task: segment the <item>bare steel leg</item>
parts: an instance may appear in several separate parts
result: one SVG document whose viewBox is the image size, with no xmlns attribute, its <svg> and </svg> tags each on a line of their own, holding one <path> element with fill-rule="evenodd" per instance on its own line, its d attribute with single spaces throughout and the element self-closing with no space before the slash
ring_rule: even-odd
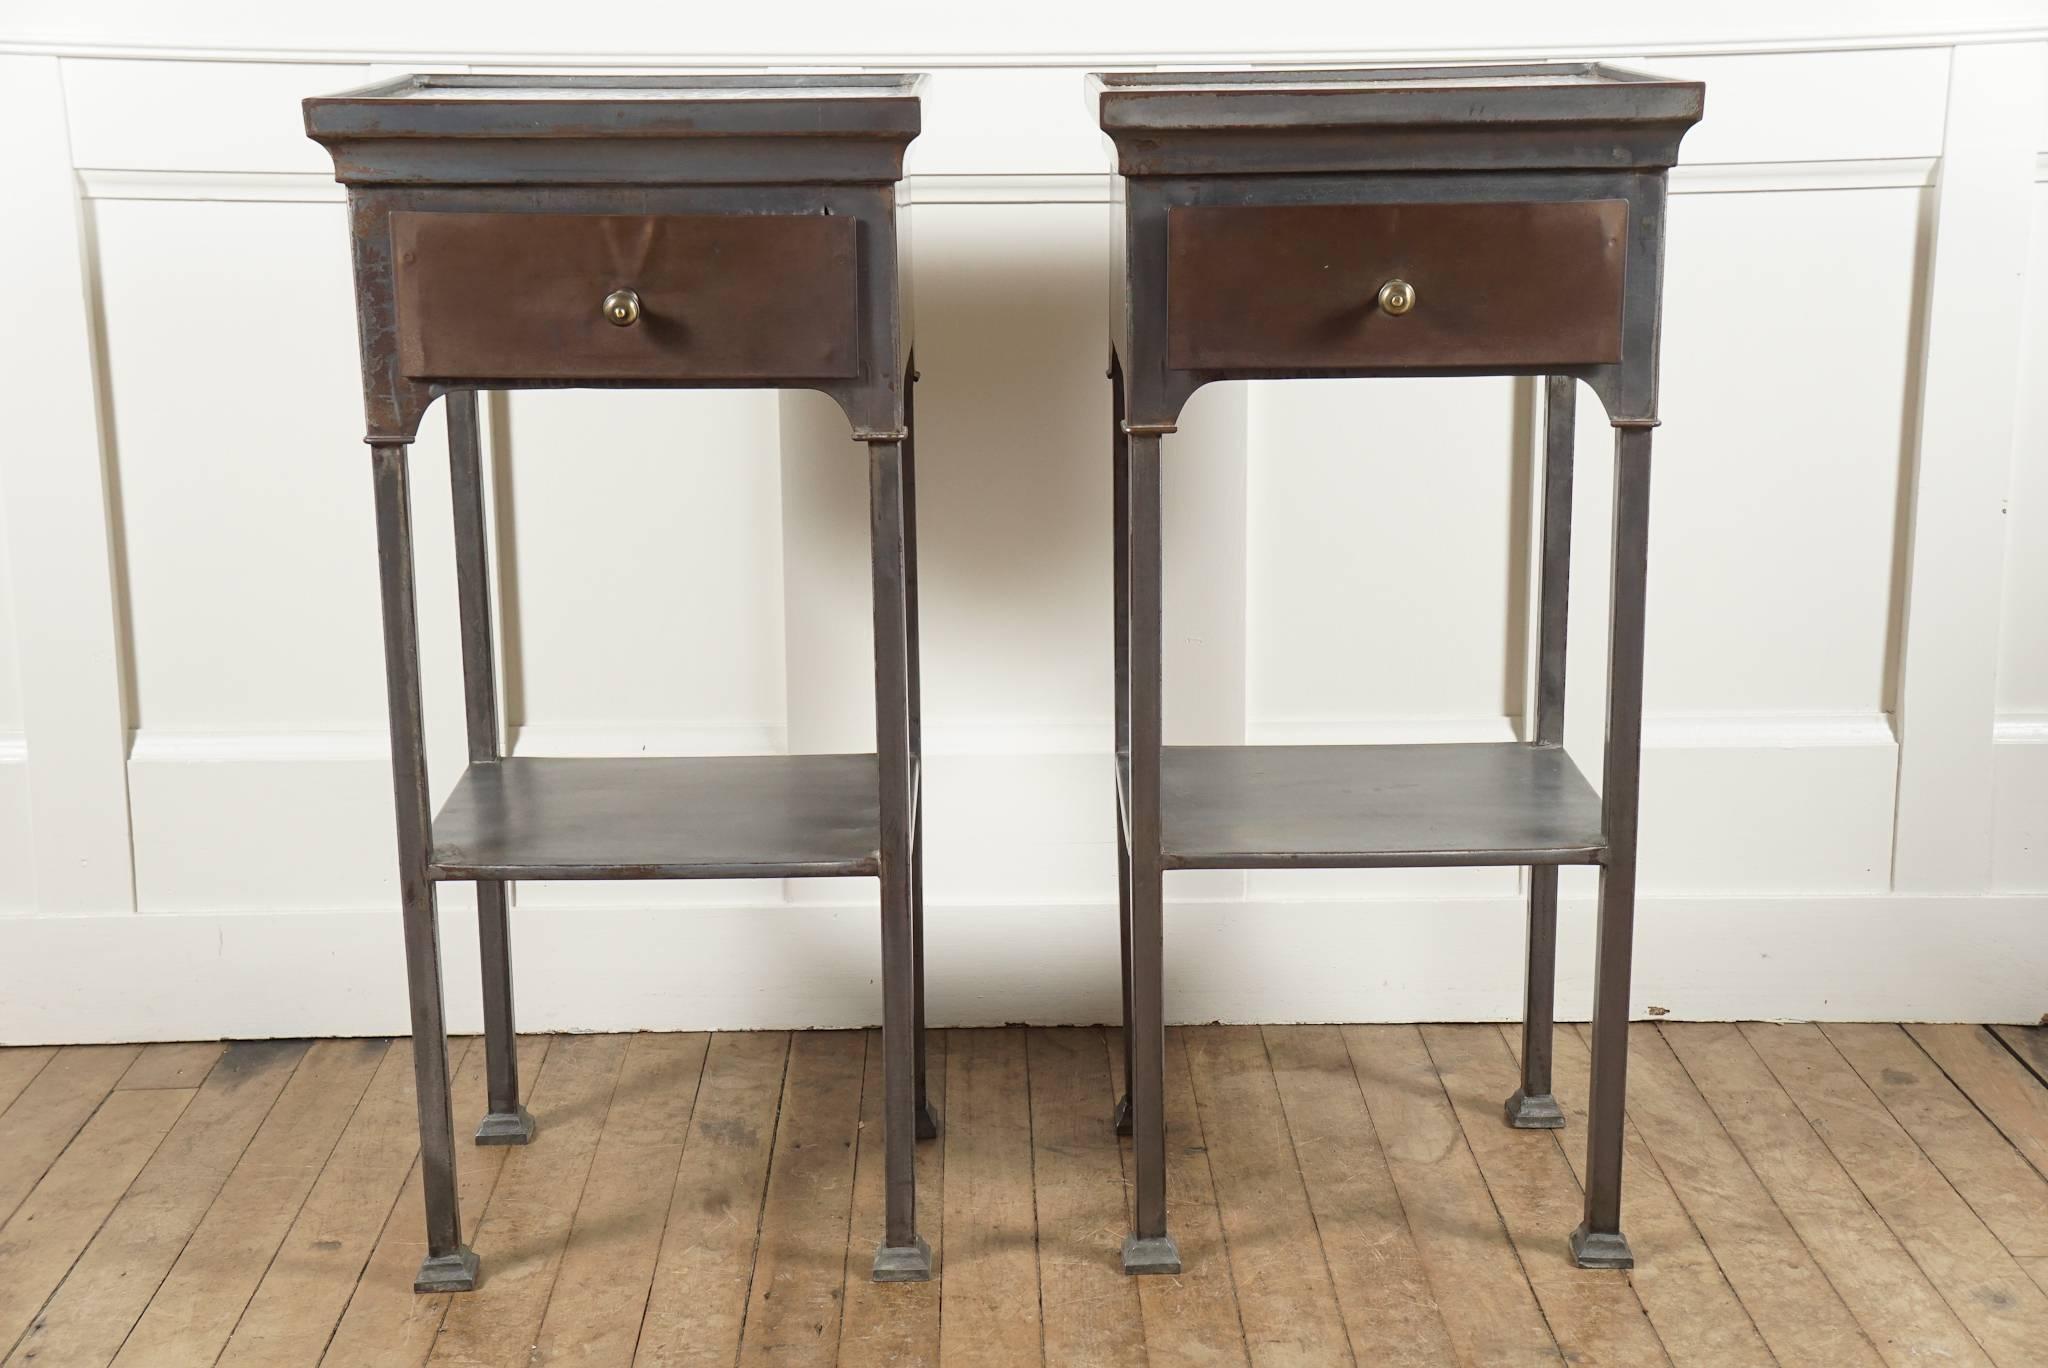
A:
<svg viewBox="0 0 2048 1368">
<path fill-rule="evenodd" d="M 1119 774 L 1115 816 L 1118 859 L 1118 890 L 1125 1092 L 1113 1112 L 1113 1127 L 1118 1135 L 1132 1135 L 1130 1088 L 1133 1075 L 1131 893 L 1131 854 L 1122 789 L 1131 746 L 1129 620 L 1129 512 L 1128 439 L 1122 428 L 1125 410 L 1121 364 L 1112 352 L 1110 378 L 1113 399 L 1112 430 L 1114 650 L 1115 666 L 1115 748 Z"/>
<path fill-rule="evenodd" d="M 1165 1179 L 1163 951 L 1163 865 L 1160 820 L 1162 640 L 1160 436 L 1151 433 L 1129 436 L 1127 447 L 1130 746 L 1128 795 L 1130 864 L 1131 1015 L 1125 1028 L 1130 1050 L 1130 1094 L 1135 1166 L 1135 1227 L 1123 1248 L 1123 1269 L 1128 1274 L 1179 1273 L 1182 1260 L 1166 1224 Z"/>
<path fill-rule="evenodd" d="M 912 882 L 912 759 L 908 648 L 910 620 L 903 449 L 899 441 L 870 442 L 874 633 L 876 661 L 877 749 L 880 789 L 886 1231 L 872 1268 L 875 1281 L 922 1281 L 931 1278 L 929 1247 L 916 1231 L 915 1148 L 917 1125 L 916 1058 L 916 955 Z"/>
<path fill-rule="evenodd" d="M 1620 1224 L 1633 920 L 1637 870 L 1637 845 L 1651 432 L 1647 425 L 1617 425 L 1608 717 L 1602 795 L 1607 860 L 1601 874 L 1592 1036 L 1592 1077 L 1588 1109 L 1585 1218 L 1569 1239 L 1572 1258 L 1581 1268 L 1630 1268 L 1634 1261 Z"/>
<path fill-rule="evenodd" d="M 1569 376 L 1552 376 L 1546 382 L 1544 488 L 1535 745 L 1561 747 L 1563 731 L 1574 445 L 1575 381 Z M 1565 1118 L 1552 1090 L 1552 1046 L 1555 982 L 1558 869 L 1553 865 L 1532 867 L 1529 897 L 1521 1082 L 1504 1106 L 1508 1124 L 1517 1128 L 1562 1129 Z"/>
<path fill-rule="evenodd" d="M 940 1127 L 929 1101 L 927 1078 L 927 1042 L 924 937 L 924 854 L 920 643 L 918 597 L 914 398 L 917 378 L 913 356 L 905 397 L 905 439 L 902 462 L 907 619 L 906 652 L 908 688 L 909 747 L 913 777 L 913 818 L 910 867 L 913 956 L 915 987 L 914 1033 L 916 1114 L 916 1135 L 921 1141 L 936 1138 Z"/>
<path fill-rule="evenodd" d="M 421 1146 L 420 1154 L 427 1228 L 427 1254 L 416 1277 L 415 1290 L 426 1292 L 468 1291 L 477 1285 L 477 1256 L 462 1243 L 435 893 L 427 871 L 430 818 L 424 746 L 406 451 L 404 443 L 378 443 L 372 447 L 389 715 L 391 732 L 403 926 L 406 952 Z"/>
<path fill-rule="evenodd" d="M 469 759 L 472 764 L 493 764 L 499 760 L 499 734 L 489 580 L 489 556 L 482 483 L 477 396 L 475 390 L 455 390 L 446 395 L 449 436 L 459 614 Z M 483 879 L 476 883 L 489 1108 L 474 1136 L 477 1144 L 525 1144 L 534 1136 L 534 1122 L 521 1103 L 513 999 L 507 884 Z"/>
</svg>

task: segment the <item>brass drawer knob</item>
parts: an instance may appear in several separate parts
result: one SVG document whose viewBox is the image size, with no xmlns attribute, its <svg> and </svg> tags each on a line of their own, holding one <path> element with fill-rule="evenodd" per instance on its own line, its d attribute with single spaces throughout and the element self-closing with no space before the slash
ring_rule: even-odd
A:
<svg viewBox="0 0 2048 1368">
<path fill-rule="evenodd" d="M 631 289 L 618 289 L 607 295 L 601 305 L 603 316 L 612 324 L 622 327 L 630 326 L 637 322 L 641 315 L 641 305 L 637 293 Z"/>
<path fill-rule="evenodd" d="M 1396 278 L 1388 281 L 1381 286 L 1377 295 L 1377 302 L 1380 309 L 1388 315 L 1398 317 L 1412 311 L 1416 301 L 1415 288 L 1406 281 Z"/>
</svg>

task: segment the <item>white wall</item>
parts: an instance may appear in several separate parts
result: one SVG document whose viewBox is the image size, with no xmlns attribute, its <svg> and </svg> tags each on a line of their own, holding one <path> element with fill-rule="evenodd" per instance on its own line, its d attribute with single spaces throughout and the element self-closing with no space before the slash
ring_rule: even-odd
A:
<svg viewBox="0 0 2048 1368">
<path fill-rule="evenodd" d="M 298 99 L 411 68 L 857 63 L 936 72 L 911 162 L 919 352 L 931 1009 L 938 1023 L 1115 1020 L 1104 281 L 1108 186 L 1080 75 L 1103 64 L 1602 56 L 1708 82 L 1708 113 L 1674 178 L 1654 532 L 1637 1008 L 1693 1016 L 2036 1020 L 2048 1006 L 2048 33 L 2036 3 L 1922 4 L 1784 4 L 1399 7 L 930 7 L 913 14 L 823 4 L 514 16 L 485 5 L 119 4 L 28 6 L 0 21 L 0 367 L 11 403 L 0 451 L 0 1041 L 395 1031 L 404 1024 L 370 522 L 341 192 L 299 125 Z M 815 396 L 519 394 L 487 404 L 507 715 L 523 754 L 857 749 L 871 742 L 863 469 L 837 412 Z M 1219 386 L 1198 394 L 1168 452 L 1168 738 L 1224 742 L 1516 736 L 1528 687 L 1536 387 L 1504 380 Z M 1506 1018 L 1518 1010 L 1522 912 L 1517 870 L 1175 876 L 1169 880 L 1169 1011 L 1179 1020 Z M 526 885 L 515 926 L 522 1024 L 537 1028 L 841 1025 L 877 1019 L 877 931 L 865 885 Z M 443 429 L 432 414 L 414 451 L 433 772 L 447 786 L 462 756 Z M 1584 399 L 1568 745 L 1599 773 L 1609 436 Z M 1582 1015 L 1590 999 L 1591 878 L 1568 870 L 1559 1010 Z M 473 934 L 462 889 L 444 899 L 453 1019 L 476 1026 Z"/>
</svg>

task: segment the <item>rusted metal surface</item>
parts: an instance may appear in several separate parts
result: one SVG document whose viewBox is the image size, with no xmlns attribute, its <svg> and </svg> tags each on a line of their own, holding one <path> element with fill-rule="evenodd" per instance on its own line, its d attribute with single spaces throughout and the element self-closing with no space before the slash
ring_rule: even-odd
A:
<svg viewBox="0 0 2048 1368">
<path fill-rule="evenodd" d="M 1167 360 L 1182 370 L 1511 365 L 1619 361 L 1627 204 L 1622 199 L 1544 203 L 1175 206 L 1165 215 L 1168 250 Z M 1412 286 L 1404 312 L 1390 314 L 1378 296 L 1394 280 Z"/>
<path fill-rule="evenodd" d="M 819 215 L 650 215 L 401 212 L 392 214 L 401 372 L 409 379 L 646 380 L 797 380 L 852 378 L 859 369 L 857 226 L 853 219 Z M 619 326 L 602 307 L 609 295 L 628 291 L 636 306 L 631 321 Z"/>
<path fill-rule="evenodd" d="M 921 76 L 414 76 L 304 102 L 307 129 L 333 155 L 337 179 L 348 186 L 368 433 L 373 439 L 409 440 L 445 382 L 488 388 L 558 385 L 640 387 L 710 382 L 728 388 L 806 386 L 838 402 L 859 438 L 901 430 L 908 337 L 899 296 L 908 237 L 899 233 L 897 200 L 904 148 L 918 131 Z M 856 250 L 853 354 L 850 369 L 837 343 L 800 364 L 833 367 L 820 373 L 727 374 L 706 380 L 665 372 L 577 376 L 467 373 L 445 381 L 413 375 L 404 347 L 392 217 L 401 214 L 671 217 L 775 215 L 846 220 Z M 608 284 L 581 306 L 597 319 Z M 615 339 L 590 346 L 631 348 L 640 342 Z M 545 272 L 524 284 L 535 289 L 551 279 Z"/>
</svg>

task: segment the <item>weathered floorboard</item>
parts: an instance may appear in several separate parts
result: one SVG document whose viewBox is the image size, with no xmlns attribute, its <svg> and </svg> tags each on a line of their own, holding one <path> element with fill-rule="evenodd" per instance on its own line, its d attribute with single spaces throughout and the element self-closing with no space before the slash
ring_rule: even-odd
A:
<svg viewBox="0 0 2048 1368">
<path fill-rule="evenodd" d="M 1219 1368 L 1250 1363 L 1224 1241 L 1207 1151 L 1188 1067 L 1184 1030 L 1175 1026 L 1166 1032 L 1164 1083 L 1166 1123 L 1168 1228 L 1181 1252 L 1183 1271 L 1178 1277 L 1146 1276 L 1138 1279 L 1149 1365 L 1153 1368 Z M 1105 1041 L 1118 1097 L 1125 1089 L 1121 1032 L 1108 1032 Z M 1132 1218 L 1133 1157 L 1128 1137 L 1120 1145 L 1125 1181 L 1125 1231 Z M 1109 1127 L 1112 1113 L 1105 1109 L 1102 1124 Z"/>
<path fill-rule="evenodd" d="M 2014 1262 L 2009 1253 L 1815 1025 L 1744 1027 L 1751 1043 L 1876 1211 L 1994 1362 L 2020 1367 L 2036 1362 L 2048 1340 L 2048 1297 Z"/>
<path fill-rule="evenodd" d="M 1344 1028 L 1346 1043 L 1419 1250 L 1453 1342 L 1462 1362 L 1492 1365 L 1560 1362 L 1561 1356 L 1417 1028 L 1410 1026 L 1354 1026 Z"/>
<path fill-rule="evenodd" d="M 648 1368 L 730 1368 L 738 1356 L 791 1043 L 787 1033 L 741 1033 L 714 1035 L 709 1045 L 647 1302 L 635 1362 Z"/>
<path fill-rule="evenodd" d="M 240 1042 L 226 1050 L 101 1227 L 8 1363 L 16 1367 L 103 1368 L 111 1362 L 196 1229 L 306 1052 L 305 1041 Z M 147 1097 L 155 1090 L 139 1090 L 122 1096 Z"/>
<path fill-rule="evenodd" d="M 1566 1238 L 1580 1219 L 1583 1204 L 1576 1180 L 1552 1132 L 1522 1131 L 1504 1124 L 1499 1096 L 1517 1075 L 1516 1063 L 1494 1027 L 1483 1025 L 1424 1026 L 1423 1040 L 1558 1347 L 1572 1364 L 1653 1365 L 1669 1360 L 1628 1278 L 1579 1271 L 1569 1259 Z"/>
<path fill-rule="evenodd" d="M 876 1284 L 871 1277 L 873 1257 L 885 1225 L 885 1165 L 882 1122 L 883 1062 L 879 1030 L 868 1032 L 860 1130 L 844 1277 L 844 1303 L 838 1361 L 842 1368 L 910 1368 L 935 1362 L 939 1352 L 940 1296 L 943 1273 L 944 1143 L 937 1138 L 919 1143 L 916 1169 L 918 1225 L 932 1252 L 933 1280 L 921 1283 Z M 931 1032 L 928 1039 L 927 1082 L 929 1102 L 945 1133 L 947 1032 Z"/>
<path fill-rule="evenodd" d="M 159 1088 L 197 1088 L 210 1072 L 226 1048 L 224 1041 L 159 1043 L 144 1046 L 135 1061 L 116 1084 L 117 1089 Z"/>
<path fill-rule="evenodd" d="M 708 1036 L 695 1034 L 636 1034 L 630 1043 L 534 1349 L 536 1362 L 582 1368 L 628 1368 L 633 1358 L 705 1058 Z"/>
<path fill-rule="evenodd" d="M 1042 1362 L 1040 1296 L 1032 1186 L 1032 1141 L 1025 1033 L 1017 1028 L 951 1031 L 948 1048 L 948 1126 L 939 1140 L 946 1146 L 945 1227 L 949 1231 L 947 1277 L 943 1292 L 939 1363 L 945 1368 L 985 1368 Z"/>
<path fill-rule="evenodd" d="M 2048 1175 L 2048 1085 L 2000 1043 L 2018 1040 L 2030 1059 L 2043 1039 L 2042 1028 L 1998 1027 L 1995 1034 L 1984 1027 L 1965 1025 L 1912 1026 L 1906 1028 L 1926 1053 L 2040 1174 Z M 2041 1067 L 2048 1067 L 2048 1047 L 2039 1048 Z"/>
<path fill-rule="evenodd" d="M 1092 1027 L 934 1032 L 931 1089 L 945 1138 L 919 1145 L 920 1226 L 936 1253 L 933 1283 L 875 1285 L 868 1274 L 883 1215 L 882 1064 L 876 1032 L 526 1038 L 521 1049 L 540 1132 L 530 1148 L 460 1147 L 465 1223 L 485 1267 L 480 1289 L 457 1297 L 412 1294 L 423 1238 L 409 1044 L 330 1041 L 0 1051 L 0 1134 L 22 1137 L 36 1179 L 0 1231 L 0 1359 L 7 1368 L 312 1368 L 689 1365 L 1145 1364 L 1165 1368 L 1299 1364 L 1671 1363 L 1676 1368 L 2037 1363 L 2048 1328 L 2048 1087 L 2023 1059 L 2036 1037 L 2015 1027 L 1639 1025 L 1633 1028 L 1624 1220 L 1639 1262 L 1628 1275 L 1570 1269 L 1561 1237 L 1579 1213 L 1588 1054 L 1583 1027 L 1558 1030 L 1554 1064 L 1567 1130 L 1516 1133 L 1499 1119 L 1519 1035 L 1502 1026 L 1174 1028 L 1167 1033 L 1168 1215 L 1187 1268 L 1179 1277 L 1124 1278 L 1117 1257 L 1129 1220 L 1129 1151 L 1109 1126 L 1122 1068 L 1119 1033 Z M 457 1116 L 482 1115 L 486 1057 L 480 1041 L 451 1041 Z"/>
<path fill-rule="evenodd" d="M 5 1221 L 34 1187 L 138 1056 L 138 1046 L 67 1046 L 41 1068 L 0 1116 L 0 1221 Z"/>
<path fill-rule="evenodd" d="M 1676 1368 L 1758 1368 L 1776 1362 L 1698 1229 L 1675 1194 L 1632 1118 L 1625 1123 L 1625 1170 L 1623 1226 L 1637 1263 L 1628 1278 Z M 1568 1121 L 1563 1132 L 1551 1132 L 1579 1184 L 1583 1188 L 1586 1121 L 1585 1103 L 1590 1077 L 1590 1052 L 1580 1030 L 1567 1026 L 1555 1031 L 1553 1046 L 1554 1089 Z M 1631 1106 L 1638 1100 L 1632 1064 L 1645 1032 L 1654 1032 L 1654 1025 L 1631 1028 Z M 1501 1026 L 1499 1035 L 1519 1065 L 1520 1029 Z M 1797 1244 L 1788 1228 L 1784 1236 Z"/>
<path fill-rule="evenodd" d="M 831 1364 L 836 1360 L 866 1046 L 862 1031 L 800 1032 L 793 1039 L 766 1194 L 762 1202 L 760 1232 L 741 1343 L 740 1364 Z"/>
<path fill-rule="evenodd" d="M 418 1368 L 430 1353 L 453 1295 L 419 1296 L 411 1288 L 426 1250 L 422 1176 L 417 1161 L 417 1116 L 409 1122 L 414 1161 L 395 1201 L 388 1207 L 379 1238 L 321 1361 L 337 1368 Z M 467 1238 L 473 1243 L 512 1147 L 459 1145 L 457 1153 L 458 1194 Z M 486 1051 L 482 1041 L 472 1039 L 451 1082 L 452 1111 L 457 1118 L 482 1117 L 487 1105 Z M 529 1088 L 545 1068 L 554 1037 L 521 1037 L 518 1050 L 524 1079 Z M 538 1127 L 547 1128 L 550 1118 L 537 1116 Z M 399 1043 L 410 1056 L 410 1040 Z"/>
<path fill-rule="evenodd" d="M 1043 1304 L 1044 1359 L 1047 1363 L 1144 1364 L 1143 1325 L 1135 1279 L 1121 1274 L 1120 1253 L 1125 1231 L 1121 1154 L 1115 1133 L 1104 1122 L 1105 1109 L 1115 1101 L 1101 1030 L 1094 1028 L 1033 1029 L 1028 1036 L 1033 1184 L 1037 1219 L 1039 1279 Z"/>
<path fill-rule="evenodd" d="M 1339 1027 L 1331 1026 L 1267 1026 L 1263 1032 L 1285 1118 L 1354 1357 L 1358 1363 L 1423 1368 L 1454 1361 L 1454 1352 L 1435 1293 L 1430 1286 Z"/>
<path fill-rule="evenodd" d="M 1784 1364 L 1823 1363 L 1851 1368 L 1876 1368 L 1883 1359 L 1697 1088 L 1658 1027 L 1645 1023 L 1631 1027 L 1628 1110 L 1649 1154 L 1694 1223 L 1767 1346 Z M 1579 1079 L 1591 1076 L 1585 1030 L 1558 1032 L 1557 1077 Z M 1583 1134 L 1583 1088 L 1566 1085 L 1562 1094 L 1570 1124 Z M 1564 1147 L 1583 1154 L 1583 1142 Z"/>
<path fill-rule="evenodd" d="M 567 1036 L 554 1042 L 535 1079 L 527 1106 L 546 1130 L 547 1141 L 512 1147 L 471 1244 L 483 1267 L 476 1290 L 451 1297 L 428 1363 L 495 1368 L 529 1354 L 547 1305 L 625 1056 L 629 1037 L 616 1035 Z"/>
<path fill-rule="evenodd" d="M 1877 1350 L 1892 1364 L 1984 1364 L 1990 1361 L 1857 1187 L 1737 1026 L 1713 1022 L 1665 1027 L 1665 1035 L 1692 1080 Z"/>
<path fill-rule="evenodd" d="M 392 1041 L 354 1113 L 235 1328 L 221 1356 L 218 1368 L 267 1368 L 317 1364 L 350 1298 L 417 1155 L 417 1116 L 410 1041 Z M 450 1067 L 460 1077 L 472 1041 L 462 1038 L 450 1041 Z"/>
<path fill-rule="evenodd" d="M 214 1364 L 355 1109 L 389 1044 L 384 1040 L 324 1040 L 312 1045 L 257 1131 L 114 1361 L 118 1368 L 208 1368 Z"/>
<path fill-rule="evenodd" d="M 191 1090 L 158 1090 L 109 1097 L 0 1229 L 0 1347 L 11 1347 L 27 1332 L 41 1308 L 190 1101 Z"/>
<path fill-rule="evenodd" d="M 1208 1026 L 1184 1030 L 1190 1068 L 1246 1340 L 1254 1368 L 1351 1363 L 1353 1358 L 1259 1026 Z"/>
</svg>

